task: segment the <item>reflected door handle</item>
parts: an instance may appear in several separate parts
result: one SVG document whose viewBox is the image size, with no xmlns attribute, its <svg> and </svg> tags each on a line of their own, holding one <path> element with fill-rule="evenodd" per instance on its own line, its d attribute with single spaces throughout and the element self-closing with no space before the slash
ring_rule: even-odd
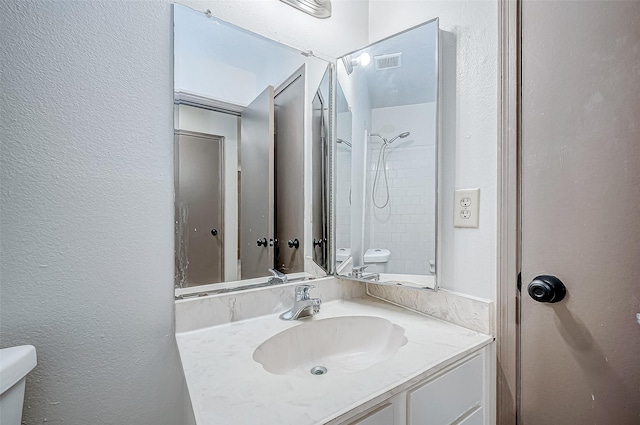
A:
<svg viewBox="0 0 640 425">
<path fill-rule="evenodd" d="M 288 240 L 288 244 L 289 248 L 293 248 L 298 249 L 300 245 L 299 242 L 299 241 L 297 238 L 292 240 Z"/>
<path fill-rule="evenodd" d="M 213 229 L 212 228 L 211 233 L 213 236 L 217 236 L 218 235 L 218 231 L 217 229 Z"/>
<path fill-rule="evenodd" d="M 567 291 L 565 286 L 560 279 L 554 276 L 546 275 L 542 275 L 536 277 L 528 286 L 528 293 L 535 301 L 549 303 L 555 303 L 561 301 L 565 296 Z"/>
<path fill-rule="evenodd" d="M 314 239 L 313 243 L 314 247 L 321 247 L 323 244 L 323 239 Z"/>
<path fill-rule="evenodd" d="M 266 238 L 262 238 L 262 239 L 257 240 L 257 246 L 262 246 L 266 247 L 267 245 L 267 240 Z"/>
</svg>

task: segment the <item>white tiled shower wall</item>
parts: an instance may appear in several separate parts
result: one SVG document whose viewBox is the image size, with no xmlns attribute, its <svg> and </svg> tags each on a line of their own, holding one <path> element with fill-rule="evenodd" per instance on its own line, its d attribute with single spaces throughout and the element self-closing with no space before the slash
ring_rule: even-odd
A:
<svg viewBox="0 0 640 425">
<path fill-rule="evenodd" d="M 386 164 L 389 188 L 389 204 L 381 209 L 374 207 L 371 196 L 381 142 L 377 137 L 370 137 L 368 157 L 367 184 L 367 206 L 365 248 L 385 248 L 391 250 L 391 257 L 388 264 L 388 270 L 395 273 L 420 274 L 429 274 L 429 260 L 435 261 L 435 180 L 436 176 L 435 123 L 436 110 L 435 102 L 411 105 L 372 109 L 372 133 L 380 133 L 389 140 L 400 133 L 410 131 L 410 135 L 403 139 L 398 138 L 386 149 Z M 384 204 L 385 197 L 384 180 L 381 169 L 376 192 L 376 198 L 378 205 Z"/>
</svg>

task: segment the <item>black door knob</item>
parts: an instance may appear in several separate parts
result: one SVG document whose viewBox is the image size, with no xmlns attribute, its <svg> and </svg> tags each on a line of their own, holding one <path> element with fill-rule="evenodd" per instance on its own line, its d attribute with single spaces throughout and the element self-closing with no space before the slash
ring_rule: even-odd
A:
<svg viewBox="0 0 640 425">
<path fill-rule="evenodd" d="M 313 243 L 314 247 L 321 247 L 323 244 L 323 239 L 315 239 L 314 237 Z"/>
<path fill-rule="evenodd" d="M 289 248 L 294 248 L 298 249 L 300 245 L 299 242 L 299 241 L 297 238 L 292 240 L 288 240 L 288 244 Z"/>
<path fill-rule="evenodd" d="M 566 296 L 566 287 L 557 277 L 548 275 L 542 275 L 536 277 L 528 286 L 528 293 L 534 300 L 539 302 L 554 303 L 561 301 Z"/>
<path fill-rule="evenodd" d="M 215 236 L 218 234 L 218 230 L 216 229 L 212 229 L 211 232 L 212 235 Z"/>
<path fill-rule="evenodd" d="M 262 238 L 262 239 L 257 240 L 257 246 L 262 246 L 266 247 L 267 245 L 267 240 L 266 238 Z"/>
</svg>

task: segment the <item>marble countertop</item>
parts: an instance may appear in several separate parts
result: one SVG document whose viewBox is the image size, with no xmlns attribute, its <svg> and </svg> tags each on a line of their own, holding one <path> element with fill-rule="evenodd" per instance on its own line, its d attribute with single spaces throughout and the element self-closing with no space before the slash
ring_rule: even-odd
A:
<svg viewBox="0 0 640 425">
<path fill-rule="evenodd" d="M 312 318 L 302 321 L 281 321 L 277 314 L 176 334 L 181 359 L 197 425 L 324 424 L 369 401 L 386 393 L 391 396 L 422 380 L 491 342 L 493 337 L 407 310 L 373 298 L 366 297 L 323 303 L 321 312 Z M 408 341 L 392 358 L 364 370 L 343 374 L 302 377 L 275 375 L 265 371 L 261 365 L 253 360 L 253 352 L 262 342 L 281 331 L 310 321 L 341 316 L 376 316 L 384 318 L 404 327 Z"/>
</svg>

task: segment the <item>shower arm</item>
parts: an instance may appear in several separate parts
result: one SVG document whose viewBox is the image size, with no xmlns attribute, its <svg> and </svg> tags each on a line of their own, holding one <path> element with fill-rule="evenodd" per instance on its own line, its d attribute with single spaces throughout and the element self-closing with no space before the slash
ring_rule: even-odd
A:
<svg viewBox="0 0 640 425">
<path fill-rule="evenodd" d="M 372 137 L 374 136 L 379 138 L 382 139 L 385 145 L 389 143 L 385 137 L 381 136 L 381 135 L 376 133 L 372 133 L 371 135 L 370 133 L 370 137 Z M 396 138 L 392 139 L 395 140 L 395 139 Z"/>
</svg>

